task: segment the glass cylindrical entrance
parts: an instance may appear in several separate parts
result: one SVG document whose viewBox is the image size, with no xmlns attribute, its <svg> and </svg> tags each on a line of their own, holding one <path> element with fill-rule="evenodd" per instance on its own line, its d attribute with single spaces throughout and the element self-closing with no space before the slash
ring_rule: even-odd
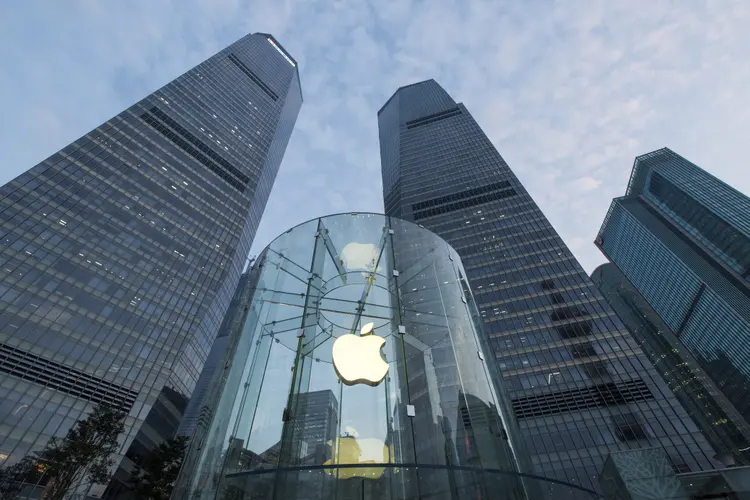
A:
<svg viewBox="0 0 750 500">
<path fill-rule="evenodd" d="M 217 391 L 210 425 L 192 441 L 190 454 L 195 458 L 190 471 L 183 471 L 176 489 L 183 499 L 445 499 L 530 498 L 530 491 L 567 491 L 558 498 L 590 498 L 557 482 L 538 486 L 534 478 L 520 474 L 525 468 L 511 409 L 493 373 L 475 305 L 458 255 L 444 240 L 418 225 L 377 214 L 342 214 L 308 221 L 282 234 L 265 249 L 256 263 L 255 289 L 242 328 L 237 331 L 226 357 L 227 366 L 215 384 Z"/>
</svg>

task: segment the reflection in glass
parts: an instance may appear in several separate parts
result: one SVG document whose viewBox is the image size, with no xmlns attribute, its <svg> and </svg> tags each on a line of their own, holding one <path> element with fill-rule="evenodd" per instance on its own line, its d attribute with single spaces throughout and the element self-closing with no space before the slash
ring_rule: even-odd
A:
<svg viewBox="0 0 750 500">
<path fill-rule="evenodd" d="M 480 324 L 458 255 L 441 239 L 415 224 L 374 214 L 346 214 L 311 220 L 279 236 L 259 257 L 260 274 L 245 324 L 235 345 L 248 347 L 228 351 L 228 370 L 211 426 L 205 435 L 194 437 L 191 452 L 201 456 L 195 469 L 183 472 L 176 490 L 182 498 L 202 499 L 225 498 L 296 498 L 424 498 L 441 499 L 498 497 L 512 499 L 533 498 L 530 479 L 521 477 L 525 457 L 517 441 L 516 426 L 506 398 L 483 360 L 485 348 Z M 490 481 L 487 470 L 503 474 Z M 423 472 L 417 465 L 438 467 Z"/>
</svg>

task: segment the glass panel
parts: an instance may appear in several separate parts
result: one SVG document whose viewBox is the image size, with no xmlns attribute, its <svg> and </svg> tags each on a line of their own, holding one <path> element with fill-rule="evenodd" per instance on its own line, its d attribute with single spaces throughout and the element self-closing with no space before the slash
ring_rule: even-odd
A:
<svg viewBox="0 0 750 500">
<path fill-rule="evenodd" d="M 341 466 L 332 468 L 313 468 L 301 470 L 283 470 L 261 471 L 247 475 L 236 475 L 227 479 L 216 497 L 222 500 L 263 499 L 281 499 L 290 500 L 335 498 L 342 500 L 411 500 L 429 499 L 434 500 L 525 499 L 526 492 L 533 491 L 535 496 L 529 498 L 548 498 L 558 500 L 593 500 L 600 497 L 590 491 L 574 486 L 535 477 L 481 470 L 414 467 L 357 467 L 358 474 L 347 472 L 347 468 Z"/>
<path fill-rule="evenodd" d="M 215 444 L 197 452 L 205 457 L 195 474 L 204 489 L 193 487 L 193 498 L 210 498 L 218 490 L 220 498 L 277 498 L 452 498 L 489 498 L 490 493 L 503 492 L 507 498 L 523 498 L 528 485 L 518 476 L 525 459 L 507 398 L 484 361 L 485 347 L 478 314 L 458 256 L 441 238 L 413 224 L 372 214 L 355 215 L 345 214 L 309 221 L 279 236 L 259 258 L 258 275 L 247 324 L 228 354 L 233 364 L 211 426 L 210 438 Z M 501 471 L 501 477 L 487 481 L 487 470 Z"/>
</svg>

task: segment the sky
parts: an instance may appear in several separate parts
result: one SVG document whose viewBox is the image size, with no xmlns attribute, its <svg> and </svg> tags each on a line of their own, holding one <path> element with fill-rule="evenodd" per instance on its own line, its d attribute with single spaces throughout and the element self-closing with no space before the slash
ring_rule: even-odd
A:
<svg viewBox="0 0 750 500">
<path fill-rule="evenodd" d="M 0 185 L 6 182 L 249 32 L 271 32 L 299 63 L 304 103 L 253 246 L 254 254 L 291 226 L 317 216 L 345 211 L 383 211 L 376 112 L 398 87 L 433 77 L 459 102 L 464 103 L 588 272 L 605 260 L 592 243 L 613 197 L 623 195 L 635 156 L 667 146 L 746 194 L 750 193 L 748 158 L 750 123 L 750 1 L 632 0 L 617 1 L 469 0 L 134 0 L 123 2 L 86 0 L 0 2 L 0 105 L 5 117 L 0 123 Z"/>
</svg>

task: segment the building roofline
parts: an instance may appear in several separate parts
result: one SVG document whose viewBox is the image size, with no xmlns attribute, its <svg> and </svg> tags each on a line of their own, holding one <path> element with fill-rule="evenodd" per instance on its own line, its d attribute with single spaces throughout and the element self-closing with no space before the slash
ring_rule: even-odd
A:
<svg viewBox="0 0 750 500">
<path fill-rule="evenodd" d="M 291 60 L 293 61 L 295 69 L 298 65 L 298 62 L 291 55 L 283 46 L 273 35 L 267 33 L 259 32 L 257 34 L 264 36 L 273 41 L 274 44 L 280 48 L 283 53 Z"/>
<path fill-rule="evenodd" d="M 664 147 L 659 149 L 637 156 L 635 158 L 626 190 L 625 196 L 629 196 L 635 194 L 641 194 L 643 186 L 639 187 L 643 180 L 642 170 L 642 163 L 655 156 L 662 155 L 660 154 L 678 155 L 667 147 Z"/>
<path fill-rule="evenodd" d="M 304 102 L 303 92 L 302 89 L 301 76 L 299 70 L 299 65 L 297 61 L 283 46 L 274 36 L 268 33 L 258 32 L 253 34 L 261 35 L 265 37 L 273 43 L 282 53 L 286 57 L 293 62 L 293 66 L 297 76 L 299 82 L 299 86 L 300 98 Z"/>
<path fill-rule="evenodd" d="M 402 90 L 409 87 L 425 83 L 431 81 L 437 83 L 433 78 L 424 80 L 403 86 L 398 88 L 378 111 L 377 113 L 378 117 L 384 109 L 397 94 Z"/>
<path fill-rule="evenodd" d="M 665 147 L 640 155 L 636 156 L 635 161 L 637 162 L 655 155 L 658 153 L 667 152 L 675 154 L 672 150 L 665 146 Z"/>
</svg>

